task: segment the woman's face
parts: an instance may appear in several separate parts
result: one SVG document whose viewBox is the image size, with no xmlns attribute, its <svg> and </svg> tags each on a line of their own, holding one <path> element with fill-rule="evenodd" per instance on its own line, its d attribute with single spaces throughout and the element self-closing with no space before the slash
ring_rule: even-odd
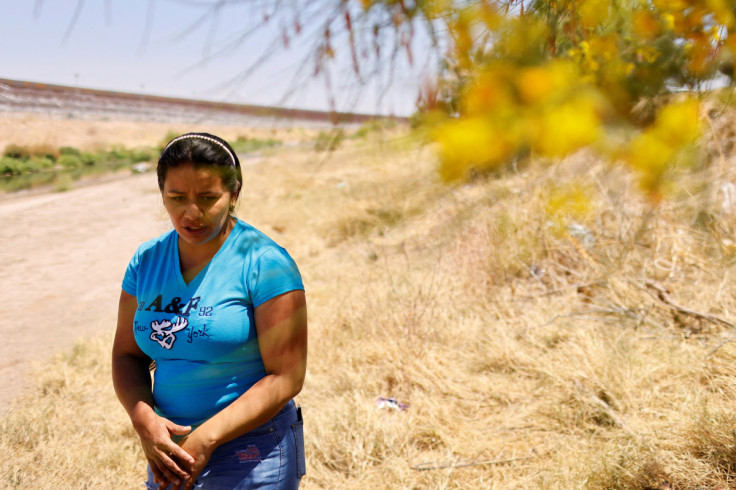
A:
<svg viewBox="0 0 736 490">
<path fill-rule="evenodd" d="M 230 205 L 234 203 L 235 197 L 224 185 L 221 178 L 216 171 L 206 167 L 195 167 L 190 164 L 167 169 L 162 195 L 164 204 L 175 229 L 182 240 L 191 245 L 200 245 L 208 242 L 220 234 L 228 219 Z"/>
</svg>

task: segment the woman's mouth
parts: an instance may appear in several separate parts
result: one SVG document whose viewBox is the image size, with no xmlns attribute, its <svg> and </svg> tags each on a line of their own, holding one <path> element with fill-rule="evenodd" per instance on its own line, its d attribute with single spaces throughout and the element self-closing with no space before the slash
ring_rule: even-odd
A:
<svg viewBox="0 0 736 490">
<path fill-rule="evenodd" d="M 194 235 L 200 234 L 206 230 L 205 226 L 198 225 L 200 226 L 184 226 L 184 228 L 189 234 Z"/>
</svg>

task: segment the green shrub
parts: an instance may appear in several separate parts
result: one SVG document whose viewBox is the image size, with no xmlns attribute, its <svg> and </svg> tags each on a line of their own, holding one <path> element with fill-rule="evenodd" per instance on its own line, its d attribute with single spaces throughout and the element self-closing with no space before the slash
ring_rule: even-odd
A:
<svg viewBox="0 0 736 490">
<path fill-rule="evenodd" d="M 82 153 L 80 150 L 74 147 L 66 146 L 64 146 L 59 149 L 60 156 L 67 155 L 77 156 L 81 157 Z"/>
<path fill-rule="evenodd" d="M 50 169 L 54 167 L 55 163 L 53 159 L 47 156 L 32 156 L 27 162 L 28 167 L 31 172 L 38 172 L 43 170 Z"/>
<path fill-rule="evenodd" d="M 96 153 L 84 152 L 81 156 L 83 162 L 85 166 L 93 166 L 101 163 L 104 159 L 101 153 Z"/>
<path fill-rule="evenodd" d="M 85 166 L 85 161 L 80 153 L 77 155 L 73 154 L 61 154 L 57 162 L 64 168 L 79 168 Z"/>
<path fill-rule="evenodd" d="M 59 158 L 60 154 L 60 150 L 56 147 L 54 147 L 48 144 L 37 144 L 39 145 L 34 145 L 29 148 L 31 158 L 35 157 L 47 159 L 55 161 Z"/>
<path fill-rule="evenodd" d="M 246 136 L 238 136 L 238 138 L 230 145 L 236 153 L 248 153 L 260 150 L 260 149 L 277 147 L 283 145 L 282 141 L 270 138 L 264 139 L 249 138 Z"/>
<path fill-rule="evenodd" d="M 164 137 L 159 143 L 157 147 L 158 153 L 160 153 L 167 145 L 171 140 L 181 135 L 180 134 L 180 133 L 172 131 L 168 131 Z"/>
<path fill-rule="evenodd" d="M 95 154 L 87 152 L 83 152 L 77 148 L 68 146 L 64 146 L 59 149 L 60 159 L 65 156 L 77 158 L 81 163 L 79 164 L 84 166 L 91 165 L 97 162 L 97 158 Z M 61 163 L 61 160 L 58 161 Z"/>
<path fill-rule="evenodd" d="M 9 176 L 17 176 L 36 173 L 52 169 L 57 165 L 68 170 L 79 170 L 86 167 L 105 167 L 99 169 L 105 171 L 144 161 L 155 161 L 157 154 L 155 148 L 143 147 L 128 149 L 121 147 L 115 147 L 108 151 L 88 152 L 83 152 L 76 148 L 69 146 L 65 146 L 57 149 L 45 144 L 43 145 L 27 146 L 11 144 L 4 149 L 4 156 L 0 157 L 0 175 Z"/>
<path fill-rule="evenodd" d="M 130 160 L 130 155 L 131 151 L 123 147 L 114 147 L 107 152 L 105 160 L 109 160 L 128 161 Z"/>
<path fill-rule="evenodd" d="M 158 152 L 154 148 L 148 147 L 139 147 L 132 150 L 131 149 L 130 158 L 131 163 L 146 162 L 154 162 L 158 160 Z"/>
<path fill-rule="evenodd" d="M 50 169 L 54 167 L 54 162 L 52 159 L 45 157 L 33 157 L 26 159 L 22 159 L 5 156 L 0 158 L 0 174 L 8 176 L 15 176 L 30 173 L 36 173 L 45 170 Z"/>
<path fill-rule="evenodd" d="M 4 156 L 14 159 L 21 160 L 27 160 L 30 156 L 30 151 L 28 147 L 14 144 L 10 144 L 6 146 L 4 152 Z"/>
<path fill-rule="evenodd" d="M 0 157 L 0 174 L 7 176 L 12 176 L 19 175 L 27 171 L 27 166 L 24 160 L 22 160 L 8 156 Z"/>
<path fill-rule="evenodd" d="M 392 129 L 396 127 L 397 123 L 394 119 L 386 118 L 382 118 L 380 119 L 372 119 L 363 123 L 351 136 L 353 138 L 362 138 L 373 132 L 379 132 Z"/>
<path fill-rule="evenodd" d="M 345 131 L 341 128 L 325 132 L 326 131 L 320 131 L 316 138 L 314 145 L 314 149 L 317 151 L 332 151 L 336 150 L 345 138 Z"/>
<path fill-rule="evenodd" d="M 4 152 L 4 156 L 21 160 L 28 160 L 34 157 L 48 159 L 54 161 L 60 156 L 60 150 L 47 144 L 42 144 L 31 146 L 27 146 L 14 144 L 6 145 Z"/>
</svg>

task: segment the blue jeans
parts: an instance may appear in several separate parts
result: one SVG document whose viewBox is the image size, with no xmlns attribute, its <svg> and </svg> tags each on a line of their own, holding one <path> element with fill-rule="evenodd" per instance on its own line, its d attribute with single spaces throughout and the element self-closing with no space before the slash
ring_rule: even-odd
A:
<svg viewBox="0 0 736 490">
<path fill-rule="evenodd" d="M 194 488 L 212 490 L 251 489 L 255 488 L 279 490 L 289 490 L 298 488 L 301 478 L 305 473 L 305 460 L 303 430 L 303 422 L 292 399 L 274 418 L 250 432 L 216 448 L 207 464 L 195 482 Z M 146 485 L 148 489 L 160 489 L 153 481 L 153 474 L 149 466 Z"/>
</svg>

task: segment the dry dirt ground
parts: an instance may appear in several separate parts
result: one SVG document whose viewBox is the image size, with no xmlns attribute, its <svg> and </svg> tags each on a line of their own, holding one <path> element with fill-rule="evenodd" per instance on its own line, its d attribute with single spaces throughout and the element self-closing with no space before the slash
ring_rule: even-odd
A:
<svg viewBox="0 0 736 490">
<path fill-rule="evenodd" d="M 58 193 L 38 193 L 0 197 L 0 353 L 0 412 L 25 388 L 30 366 L 58 351 L 68 350 L 81 336 L 113 329 L 121 280 L 126 266 L 138 244 L 165 231 L 170 225 L 163 211 L 155 182 L 155 173 L 120 175 L 116 178 Z M 207 131 L 229 138 L 245 134 L 272 133 L 276 130 L 177 124 L 158 124 L 118 121 L 92 121 L 43 119 L 36 115 L 6 115 L 0 115 L 0 149 L 11 143 L 26 145 L 46 143 L 56 146 L 69 145 L 84 149 L 120 145 L 128 147 L 157 144 L 168 132 Z M 295 130 L 279 130 L 293 135 Z"/>
</svg>

